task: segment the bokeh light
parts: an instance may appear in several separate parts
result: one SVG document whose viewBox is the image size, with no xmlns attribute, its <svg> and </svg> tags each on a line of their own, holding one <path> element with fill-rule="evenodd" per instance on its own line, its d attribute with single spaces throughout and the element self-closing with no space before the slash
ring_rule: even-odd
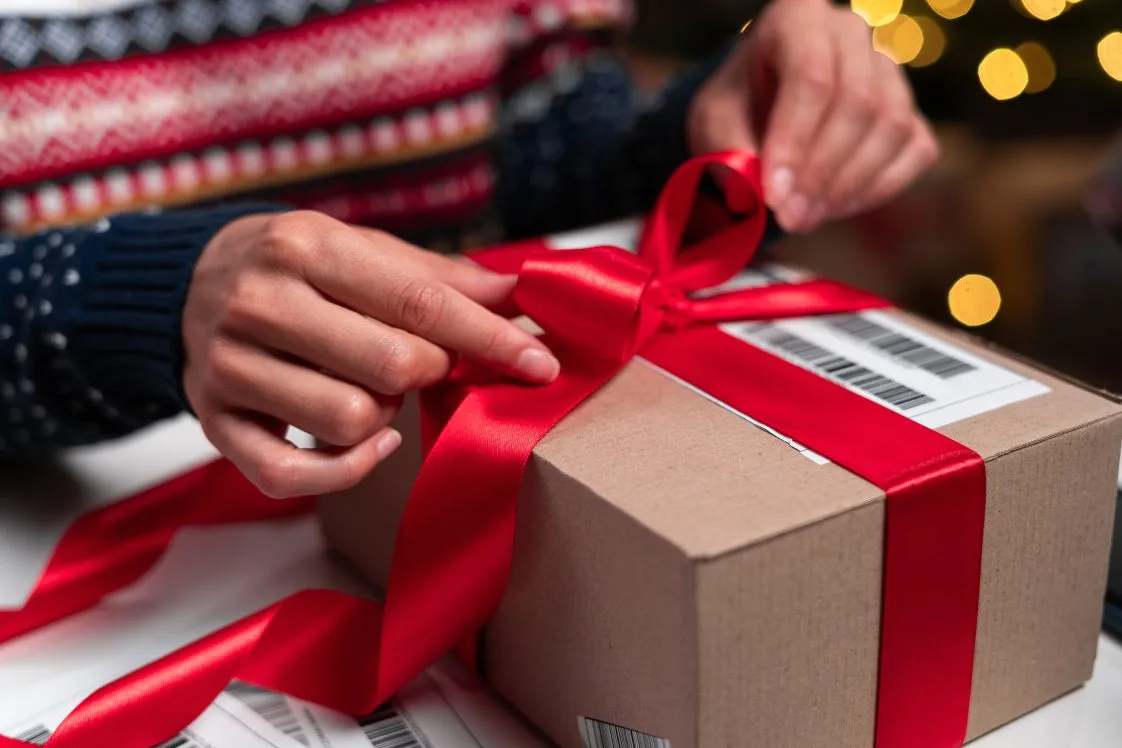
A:
<svg viewBox="0 0 1122 748">
<path fill-rule="evenodd" d="M 971 10 L 974 4 L 974 0 L 927 0 L 927 4 L 931 7 L 933 11 L 944 18 L 951 19 L 959 18 L 963 16 Z"/>
<path fill-rule="evenodd" d="M 918 56 L 924 45 L 924 33 L 917 21 L 908 15 L 900 14 L 887 24 L 876 27 L 873 33 L 873 47 L 899 64 L 903 64 L 911 62 Z"/>
<path fill-rule="evenodd" d="M 946 48 L 946 37 L 942 29 L 934 19 L 926 16 L 916 16 L 915 20 L 922 32 L 922 48 L 909 64 L 913 67 L 925 67 L 934 63 L 939 60 Z"/>
<path fill-rule="evenodd" d="M 983 87 L 989 95 L 998 100 L 1007 100 L 1015 98 L 1023 93 L 1028 86 L 1029 76 L 1025 63 L 1013 49 L 999 48 L 988 53 L 978 66 L 978 76 Z"/>
<path fill-rule="evenodd" d="M 1016 48 L 1016 52 L 1024 63 L 1028 72 L 1029 81 L 1025 89 L 1025 93 L 1039 93 L 1048 89 L 1056 79 L 1056 66 L 1051 54 L 1043 45 L 1035 42 L 1026 42 Z"/>
<path fill-rule="evenodd" d="M 1032 16 L 1040 20 L 1050 20 L 1059 16 L 1067 7 L 1067 0 L 1019 0 L 1021 5 L 1025 11 Z"/>
<path fill-rule="evenodd" d="M 1114 31 L 1102 38 L 1097 46 L 1097 56 L 1102 69 L 1113 79 L 1122 82 L 1122 31 Z"/>
<path fill-rule="evenodd" d="M 851 9 L 862 17 L 868 25 L 875 27 L 882 26 L 891 22 L 900 14 L 903 4 L 903 0 L 851 0 Z"/>
<path fill-rule="evenodd" d="M 949 311 L 954 319 L 965 326 L 976 327 L 990 323 L 997 315 L 1001 305 L 1001 294 L 995 282 L 987 276 L 976 274 L 968 274 L 958 279 L 949 290 L 947 298 Z"/>
</svg>

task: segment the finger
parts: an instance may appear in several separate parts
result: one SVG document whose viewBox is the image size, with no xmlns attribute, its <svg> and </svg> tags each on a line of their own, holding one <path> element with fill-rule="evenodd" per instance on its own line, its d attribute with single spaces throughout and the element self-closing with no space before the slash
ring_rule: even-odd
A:
<svg viewBox="0 0 1122 748">
<path fill-rule="evenodd" d="M 835 87 L 837 61 L 828 29 L 821 23 L 807 19 L 803 28 L 796 25 L 804 20 L 792 13 L 763 29 L 754 52 L 774 67 L 777 80 L 775 97 L 762 142 L 761 151 L 766 199 L 773 211 L 798 214 L 806 212 L 805 199 L 794 194 L 795 175 L 801 173 L 806 154 L 810 152 L 814 136 L 824 118 Z"/>
<path fill-rule="evenodd" d="M 878 61 L 878 85 L 884 92 L 885 99 L 880 115 L 856 149 L 855 153 L 840 169 L 830 185 L 824 200 L 827 215 L 839 216 L 848 215 L 862 202 L 880 174 L 902 154 L 915 123 L 916 116 L 910 91 L 896 64 L 886 57 L 878 54 L 883 63 Z"/>
<path fill-rule="evenodd" d="M 897 196 L 938 160 L 939 147 L 929 127 L 919 119 L 914 126 L 912 134 L 903 150 L 896 159 L 881 172 L 864 198 L 855 206 L 857 210 L 866 210 L 893 199 Z"/>
<path fill-rule="evenodd" d="M 800 167 L 795 174 L 795 197 L 778 211 L 777 218 L 785 228 L 805 231 L 814 228 L 825 216 L 828 209 L 826 200 L 833 179 L 854 153 L 876 119 L 881 101 L 874 74 L 874 52 L 867 25 L 857 14 L 847 10 L 833 15 L 836 25 L 833 41 L 837 79 L 829 108 Z"/>
<path fill-rule="evenodd" d="M 360 233 L 370 241 L 375 242 L 399 259 L 404 267 L 408 267 L 419 274 L 425 273 L 456 290 L 476 303 L 488 308 L 493 308 L 507 301 L 517 281 L 517 276 L 495 273 L 476 264 L 426 251 L 385 233 L 366 228 L 359 228 Z"/>
<path fill-rule="evenodd" d="M 303 292 L 288 290 L 285 304 L 274 304 L 267 314 L 257 315 L 243 322 L 243 333 L 265 347 L 288 354 L 376 393 L 394 396 L 422 389 L 444 380 L 453 364 L 448 352 L 433 343 L 399 329 L 391 327 L 324 298 L 312 289 L 304 287 Z"/>
<path fill-rule="evenodd" d="M 225 405 L 237 409 L 262 413 L 301 430 L 329 444 L 340 446 L 355 446 L 389 425 L 399 406 L 398 398 L 383 398 L 380 402 L 368 391 L 296 363 L 272 356 L 261 349 L 237 348 L 214 362 L 222 368 L 217 373 L 222 382 L 220 397 Z"/>
<path fill-rule="evenodd" d="M 219 411 L 204 422 L 204 432 L 218 450 L 235 464 L 244 475 L 265 494 L 274 498 L 285 498 L 316 495 L 338 491 L 354 486 L 381 461 L 393 453 L 401 443 L 401 434 L 391 429 L 381 431 L 355 446 L 341 449 L 301 449 L 288 442 L 272 429 L 268 420 L 254 415 L 231 411 Z"/>
<path fill-rule="evenodd" d="M 536 338 L 505 319 L 489 311 L 449 286 L 403 267 L 391 257 L 370 251 L 368 246 L 344 250 L 345 258 L 338 262 L 321 263 L 309 270 L 313 283 L 327 295 L 360 312 L 391 326 L 411 333 L 435 344 L 497 367 L 528 380 L 545 383 L 557 377 L 560 367 L 556 359 Z"/>
</svg>

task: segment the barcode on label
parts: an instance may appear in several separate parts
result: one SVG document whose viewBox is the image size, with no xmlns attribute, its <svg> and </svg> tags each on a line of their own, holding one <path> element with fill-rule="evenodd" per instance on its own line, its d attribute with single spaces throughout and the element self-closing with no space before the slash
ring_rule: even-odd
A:
<svg viewBox="0 0 1122 748">
<path fill-rule="evenodd" d="M 199 748 L 198 744 L 193 740 L 183 735 L 180 735 L 156 746 L 155 748 Z"/>
<path fill-rule="evenodd" d="M 310 741 L 287 700 L 282 695 L 236 680 L 228 686 L 227 693 L 236 698 L 284 734 L 305 745 L 310 745 Z"/>
<path fill-rule="evenodd" d="M 42 725 L 36 725 L 17 735 L 13 736 L 14 739 L 39 745 L 43 745 L 51 737 L 51 733 L 49 729 Z"/>
<path fill-rule="evenodd" d="M 613 724 L 583 717 L 578 717 L 578 727 L 581 733 L 585 748 L 671 748 L 668 740 Z"/>
<path fill-rule="evenodd" d="M 931 397 L 880 374 L 782 329 L 771 327 L 763 327 L 754 338 L 812 367 L 824 375 L 859 389 L 904 411 L 935 401 Z"/>
<path fill-rule="evenodd" d="M 402 713 L 392 704 L 387 704 L 369 715 L 359 719 L 358 723 L 372 748 L 427 748 L 427 744 L 415 733 Z"/>
<path fill-rule="evenodd" d="M 827 324 L 853 338 L 863 341 L 887 354 L 922 369 L 943 379 L 947 379 L 976 370 L 974 365 L 955 358 L 901 333 L 887 328 L 860 315 L 848 315 L 828 319 Z"/>
</svg>

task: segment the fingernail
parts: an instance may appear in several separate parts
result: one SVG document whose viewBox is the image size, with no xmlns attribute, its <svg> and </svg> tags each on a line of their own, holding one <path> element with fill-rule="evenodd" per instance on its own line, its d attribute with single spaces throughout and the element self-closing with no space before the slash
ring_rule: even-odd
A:
<svg viewBox="0 0 1122 748">
<path fill-rule="evenodd" d="M 798 227 L 802 226 L 808 216 L 810 209 L 810 204 L 807 198 L 800 194 L 795 194 L 786 201 L 781 211 L 787 224 L 794 227 Z"/>
<path fill-rule="evenodd" d="M 516 361 L 515 369 L 527 378 L 543 382 L 551 382 L 560 373 L 560 363 L 551 353 L 539 348 L 528 348 L 521 353 Z"/>
<path fill-rule="evenodd" d="M 782 167 L 772 171 L 771 188 L 771 193 L 769 197 L 773 205 L 784 202 L 790 193 L 793 185 L 793 172 L 788 168 Z"/>
<path fill-rule="evenodd" d="M 376 444 L 376 451 L 380 459 L 385 459 L 395 451 L 402 444 L 402 435 L 397 431 L 393 429 L 388 429 L 378 440 Z"/>
</svg>

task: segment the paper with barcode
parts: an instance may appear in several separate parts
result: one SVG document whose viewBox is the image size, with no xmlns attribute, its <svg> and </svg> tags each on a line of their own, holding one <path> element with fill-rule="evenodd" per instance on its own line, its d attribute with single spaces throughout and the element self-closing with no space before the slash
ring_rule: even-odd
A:
<svg viewBox="0 0 1122 748">
<path fill-rule="evenodd" d="M 303 748 L 300 744 L 277 732 L 268 722 L 257 715 L 231 714 L 221 700 L 211 706 L 178 736 L 159 744 L 156 748 Z M 38 745 L 44 745 L 64 719 L 81 702 L 79 697 L 59 703 L 23 721 L 0 730 L 1 734 Z M 240 704 L 234 701 L 235 711 Z"/>
<path fill-rule="evenodd" d="M 223 697 L 235 700 L 242 709 L 230 708 L 229 713 L 264 719 L 280 734 L 306 748 L 546 748 L 546 743 L 500 706 L 475 677 L 449 659 L 436 665 L 401 691 L 393 701 L 362 717 L 354 718 L 296 698 L 241 683 L 232 684 Z"/>
<path fill-rule="evenodd" d="M 728 323 L 719 326 L 725 333 L 766 350 L 934 429 L 1048 392 L 1047 385 L 985 360 L 880 310 L 859 313 L 758 322 Z M 769 266 L 744 272 L 722 286 L 707 290 L 703 295 L 802 279 L 798 273 L 782 267 Z M 778 437 L 819 465 L 829 461 L 786 436 L 694 388 L 689 387 Z"/>
</svg>

